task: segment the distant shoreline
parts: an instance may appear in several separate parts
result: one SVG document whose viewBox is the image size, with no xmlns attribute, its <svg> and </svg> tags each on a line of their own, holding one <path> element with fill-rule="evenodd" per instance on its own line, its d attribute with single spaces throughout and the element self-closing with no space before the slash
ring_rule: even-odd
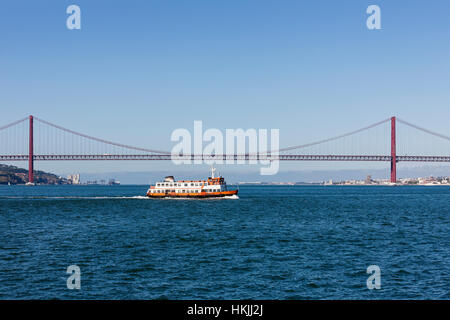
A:
<svg viewBox="0 0 450 320">
<path fill-rule="evenodd" d="M 287 184 L 237 184 L 235 185 L 248 187 L 249 186 L 257 187 L 260 186 L 268 186 L 285 187 L 308 186 L 312 186 L 335 187 L 414 187 L 418 186 L 431 187 L 435 186 L 444 187 L 450 187 L 450 184 L 391 184 L 393 185 L 385 184 L 335 184 L 331 185 L 327 184 L 291 184 L 293 185 Z"/>
<path fill-rule="evenodd" d="M 450 187 L 450 184 L 408 184 L 397 184 L 393 185 L 381 184 L 335 184 L 331 185 L 321 184 L 292 184 L 294 185 L 286 184 L 234 184 L 232 183 L 228 186 L 249 187 Z M 38 184 L 31 186 L 24 184 L 0 184 L 0 187 L 13 187 L 17 186 L 22 187 L 38 187 L 42 186 L 49 187 L 47 186 L 68 187 L 120 187 L 137 186 L 148 187 L 148 184 L 128 184 L 112 185 L 96 184 L 98 185 L 90 184 Z"/>
</svg>

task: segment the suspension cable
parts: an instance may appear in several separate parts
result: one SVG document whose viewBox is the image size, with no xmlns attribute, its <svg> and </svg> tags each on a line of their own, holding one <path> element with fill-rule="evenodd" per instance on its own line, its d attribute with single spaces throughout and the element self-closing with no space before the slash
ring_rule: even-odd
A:
<svg viewBox="0 0 450 320">
<path fill-rule="evenodd" d="M 113 142 L 106 140 L 97 138 L 80 133 L 57 125 L 36 117 L 33 118 L 43 123 L 53 127 L 72 134 L 88 139 L 107 144 L 124 148 L 153 153 L 162 154 L 170 154 L 170 152 L 150 149 L 140 148 Z"/>
<path fill-rule="evenodd" d="M 418 126 L 401 119 L 397 118 L 397 122 L 398 121 L 404 124 L 419 130 L 435 136 L 448 140 L 450 140 L 450 137 L 440 134 L 424 128 Z"/>
<path fill-rule="evenodd" d="M 22 122 L 28 119 L 28 117 L 25 117 L 25 118 L 18 120 L 7 125 L 0 127 L 0 131 L 6 129 Z"/>
<path fill-rule="evenodd" d="M 372 128 L 382 124 L 386 122 L 390 121 L 390 118 L 383 120 L 373 124 L 354 131 L 350 132 L 330 138 L 310 143 L 306 144 L 289 147 L 283 148 L 276 151 L 278 152 L 288 151 L 290 150 L 303 148 L 312 146 L 332 141 L 352 135 Z"/>
</svg>

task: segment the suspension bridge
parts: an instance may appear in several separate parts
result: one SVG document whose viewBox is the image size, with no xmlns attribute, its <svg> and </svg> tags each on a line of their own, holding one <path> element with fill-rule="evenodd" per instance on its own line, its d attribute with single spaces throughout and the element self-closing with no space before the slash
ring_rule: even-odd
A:
<svg viewBox="0 0 450 320">
<path fill-rule="evenodd" d="M 255 160 L 302 161 L 359 161 L 390 162 L 390 181 L 394 184 L 397 180 L 397 162 L 450 162 L 450 137 L 418 126 L 396 117 L 392 117 L 353 131 L 326 139 L 320 140 L 310 143 L 257 153 L 235 154 L 184 154 L 174 155 L 170 152 L 133 146 L 102 139 L 74 131 L 33 116 L 29 116 L 0 127 L 0 161 L 6 162 L 15 161 L 28 161 L 28 179 L 30 183 L 34 183 L 34 161 L 62 161 L 66 160 L 77 161 L 99 160 L 103 161 L 122 160 L 187 160 L 242 160 L 246 161 Z M 398 123 L 407 129 L 400 140 L 398 136 Z M 426 137 L 421 140 L 412 131 Z M 376 142 L 375 136 L 381 137 Z"/>
</svg>

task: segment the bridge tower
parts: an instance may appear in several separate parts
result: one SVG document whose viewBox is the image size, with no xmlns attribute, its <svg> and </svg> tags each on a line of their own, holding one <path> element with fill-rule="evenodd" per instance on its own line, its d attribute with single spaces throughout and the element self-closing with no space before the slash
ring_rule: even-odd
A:
<svg viewBox="0 0 450 320">
<path fill-rule="evenodd" d="M 28 161 L 29 159 L 28 177 L 29 183 L 33 183 L 34 181 L 34 160 L 33 141 L 33 117 L 31 114 L 29 117 L 29 156 Z"/>
<path fill-rule="evenodd" d="M 395 117 L 391 117 L 391 174 L 390 181 L 391 183 L 395 183 L 397 182 L 396 171 L 396 162 L 397 164 L 396 155 L 396 117 L 394 116 Z"/>
</svg>

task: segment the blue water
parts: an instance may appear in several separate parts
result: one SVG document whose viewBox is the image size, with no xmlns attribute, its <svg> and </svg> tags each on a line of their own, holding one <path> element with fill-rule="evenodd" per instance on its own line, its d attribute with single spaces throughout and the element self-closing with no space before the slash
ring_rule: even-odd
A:
<svg viewBox="0 0 450 320">
<path fill-rule="evenodd" d="M 145 194 L 147 186 L 0 186 L 0 299 L 450 299 L 450 187 L 287 187 L 240 187 L 240 199 L 202 200 L 163 200 L 135 197 Z M 68 266 L 76 264 L 81 268 L 81 290 L 68 290 L 66 284 Z M 366 285 L 368 265 L 378 265 L 381 269 L 381 290 L 369 290 Z"/>
</svg>

